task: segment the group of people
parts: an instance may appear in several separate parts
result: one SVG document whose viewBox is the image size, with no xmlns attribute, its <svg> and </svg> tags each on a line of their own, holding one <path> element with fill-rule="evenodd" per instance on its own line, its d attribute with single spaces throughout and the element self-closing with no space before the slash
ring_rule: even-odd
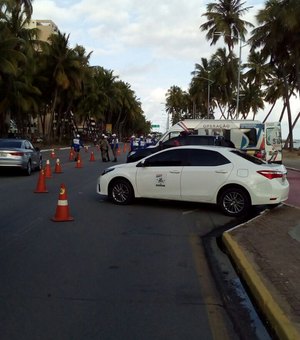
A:
<svg viewBox="0 0 300 340">
<path fill-rule="evenodd" d="M 131 136 L 130 141 L 130 147 L 131 151 L 133 150 L 145 148 L 151 145 L 154 145 L 156 142 L 155 137 L 150 134 L 148 134 L 145 138 L 144 136 L 136 137 L 135 135 Z"/>
<path fill-rule="evenodd" d="M 112 162 L 117 162 L 117 156 L 119 145 L 118 139 L 116 135 L 117 134 L 112 134 L 110 138 L 104 134 L 102 134 L 99 143 L 101 153 L 102 161 L 106 162 L 110 161 L 110 150 L 111 150 L 113 157 Z M 80 149 L 84 147 L 84 146 L 79 134 L 77 134 L 73 139 L 72 144 L 75 154 L 75 161 L 77 161 L 79 155 Z"/>
</svg>

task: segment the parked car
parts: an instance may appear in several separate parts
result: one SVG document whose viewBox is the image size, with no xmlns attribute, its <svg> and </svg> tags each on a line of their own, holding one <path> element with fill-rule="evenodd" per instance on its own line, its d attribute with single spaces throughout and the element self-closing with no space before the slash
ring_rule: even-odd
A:
<svg viewBox="0 0 300 340">
<path fill-rule="evenodd" d="M 284 165 L 270 164 L 236 149 L 217 146 L 181 146 L 183 147 L 170 148 L 156 153 L 134 163 L 127 163 L 107 168 L 97 180 L 97 194 L 106 195 L 114 203 L 123 205 L 131 203 L 134 198 L 151 198 L 210 203 L 217 204 L 224 213 L 230 216 L 241 216 L 247 214 L 251 207 L 255 205 L 273 205 L 278 204 L 288 198 L 289 186 L 286 176 L 287 171 Z"/>
<path fill-rule="evenodd" d="M 0 139 L 0 168 L 7 167 L 16 168 L 20 168 L 26 175 L 31 175 L 32 170 L 40 170 L 42 167 L 42 156 L 39 148 L 33 146 L 29 140 L 25 139 L 19 139 L 9 138 L 7 139 Z"/>
<path fill-rule="evenodd" d="M 224 143 L 224 136 L 198 135 L 185 134 L 183 135 L 179 135 L 168 140 L 162 143 L 159 143 L 155 145 L 144 148 L 133 150 L 128 153 L 127 158 L 127 163 L 134 162 L 159 151 L 167 148 L 179 146 L 190 145 L 221 145 L 221 143 Z M 230 145 L 225 145 L 228 146 Z"/>
</svg>

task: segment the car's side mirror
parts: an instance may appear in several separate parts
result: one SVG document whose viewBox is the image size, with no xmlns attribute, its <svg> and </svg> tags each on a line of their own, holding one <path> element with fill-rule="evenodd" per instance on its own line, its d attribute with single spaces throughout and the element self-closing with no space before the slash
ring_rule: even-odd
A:
<svg viewBox="0 0 300 340">
<path fill-rule="evenodd" d="M 136 166 L 137 167 L 146 167 L 148 163 L 147 160 L 144 159 L 140 161 Z"/>
</svg>

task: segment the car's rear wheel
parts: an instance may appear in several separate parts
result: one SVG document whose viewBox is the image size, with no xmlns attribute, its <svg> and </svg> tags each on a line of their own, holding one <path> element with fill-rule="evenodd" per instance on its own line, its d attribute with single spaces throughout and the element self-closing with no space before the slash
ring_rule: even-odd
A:
<svg viewBox="0 0 300 340">
<path fill-rule="evenodd" d="M 131 203 L 134 197 L 134 194 L 133 189 L 131 185 L 127 180 L 121 179 L 116 179 L 110 184 L 109 189 L 108 196 L 110 200 L 117 204 L 122 205 L 126 205 Z"/>
<path fill-rule="evenodd" d="M 32 172 L 32 170 L 31 161 L 28 161 L 25 171 L 26 175 L 30 176 Z"/>
<path fill-rule="evenodd" d="M 238 217 L 246 215 L 249 211 L 251 206 L 251 201 L 248 193 L 244 189 L 237 187 L 229 187 L 222 191 L 220 195 L 218 200 L 218 204 L 221 209 L 226 215 L 234 217 Z"/>
</svg>

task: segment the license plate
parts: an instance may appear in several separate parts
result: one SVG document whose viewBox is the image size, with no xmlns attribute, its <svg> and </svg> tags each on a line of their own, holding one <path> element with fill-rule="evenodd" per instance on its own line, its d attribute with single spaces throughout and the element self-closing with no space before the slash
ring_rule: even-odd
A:
<svg viewBox="0 0 300 340">
<path fill-rule="evenodd" d="M 0 157 L 7 157 L 7 154 L 2 152 L 0 152 Z"/>
</svg>

